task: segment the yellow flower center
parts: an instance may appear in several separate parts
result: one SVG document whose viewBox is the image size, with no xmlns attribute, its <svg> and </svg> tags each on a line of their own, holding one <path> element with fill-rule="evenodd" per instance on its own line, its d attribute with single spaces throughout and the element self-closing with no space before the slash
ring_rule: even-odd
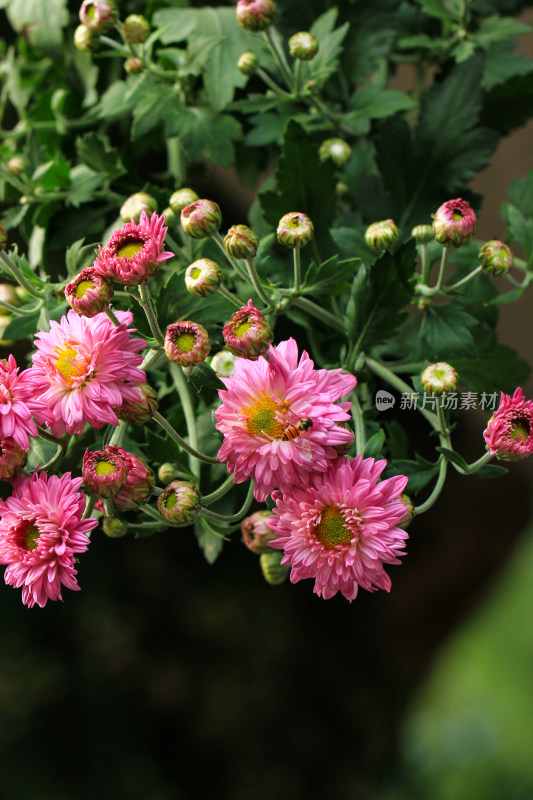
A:
<svg viewBox="0 0 533 800">
<path fill-rule="evenodd" d="M 86 370 L 85 364 L 77 362 L 78 354 L 74 348 L 65 343 L 62 347 L 56 347 L 55 352 L 59 355 L 55 365 L 56 370 L 61 374 L 70 387 L 75 380 L 85 374 Z"/>
<path fill-rule="evenodd" d="M 92 280 L 82 280 L 75 289 L 74 293 L 75 297 L 80 298 L 84 297 L 87 291 L 94 288 L 94 284 Z"/>
<path fill-rule="evenodd" d="M 272 439 L 279 439 L 287 426 L 285 422 L 278 422 L 277 415 L 286 413 L 286 408 L 278 403 L 273 398 L 263 394 L 257 401 L 247 408 L 243 409 L 243 413 L 247 420 L 247 427 L 249 432 L 252 436 L 265 434 Z"/>
<path fill-rule="evenodd" d="M 143 249 L 144 245 L 144 242 L 136 239 L 127 240 L 117 248 L 116 252 L 117 256 L 121 258 L 123 257 L 130 258 Z"/>
<path fill-rule="evenodd" d="M 457 210 L 453 212 L 453 219 L 454 221 L 458 221 L 462 220 L 463 216 L 463 214 L 459 211 Z"/>
<path fill-rule="evenodd" d="M 101 460 L 96 464 L 95 471 L 97 475 L 102 476 L 116 473 L 116 469 L 110 462 L 105 460 Z"/>
<path fill-rule="evenodd" d="M 176 496 L 175 492 L 171 492 L 164 500 L 164 504 L 166 508 L 170 510 L 173 509 L 176 504 L 178 500 L 177 496 Z"/>
<path fill-rule="evenodd" d="M 196 343 L 196 338 L 194 334 L 189 332 L 182 333 L 176 338 L 175 343 L 176 345 L 182 353 L 187 353 L 191 352 L 194 348 Z"/>
<path fill-rule="evenodd" d="M 191 277 L 195 280 L 199 278 L 201 274 L 201 270 L 198 268 L 196 267 L 191 270 Z"/>
<path fill-rule="evenodd" d="M 91 20 L 95 17 L 96 11 L 95 5 L 91 4 L 86 7 L 86 14 L 89 20 Z"/>
<path fill-rule="evenodd" d="M 322 512 L 320 523 L 315 527 L 314 532 L 320 543 L 327 549 L 331 549 L 337 546 L 348 545 L 353 537 L 352 531 L 345 525 L 345 521 L 340 511 L 337 506 L 331 505 L 324 508 Z"/>
<path fill-rule="evenodd" d="M 239 338 L 243 338 L 244 336 L 252 326 L 253 325 L 249 322 L 244 322 L 240 324 L 240 325 L 236 327 L 234 331 L 235 335 Z"/>
<path fill-rule="evenodd" d="M 515 441 L 520 441 L 525 442 L 530 434 L 530 424 L 528 420 L 523 418 L 518 418 L 512 421 L 512 428 L 510 436 Z"/>
<path fill-rule="evenodd" d="M 288 226 L 291 228 L 298 228 L 300 225 L 300 221 L 298 217 L 294 217 L 289 220 Z"/>
<path fill-rule="evenodd" d="M 36 525 L 30 522 L 26 522 L 24 528 L 20 532 L 22 536 L 22 541 L 23 545 L 27 550 L 31 551 L 37 548 L 40 532 Z"/>
</svg>

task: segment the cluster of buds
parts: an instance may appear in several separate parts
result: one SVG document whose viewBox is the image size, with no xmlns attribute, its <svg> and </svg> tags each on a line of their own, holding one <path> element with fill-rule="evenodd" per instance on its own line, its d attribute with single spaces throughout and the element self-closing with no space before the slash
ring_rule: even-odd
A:
<svg viewBox="0 0 533 800">
<path fill-rule="evenodd" d="M 206 199 L 199 199 L 184 207 L 181 211 L 181 223 L 184 231 L 190 238 L 197 239 L 207 238 L 218 232 L 222 222 L 222 217 L 220 209 L 217 203 Z"/>
<path fill-rule="evenodd" d="M 366 244 L 376 253 L 382 253 L 387 251 L 397 242 L 399 234 L 398 228 L 392 219 L 385 220 L 373 223 L 368 227 L 364 235 Z"/>
<path fill-rule="evenodd" d="M 126 482 L 118 493 L 112 497 L 114 506 L 124 511 L 136 508 L 140 505 L 147 503 L 151 496 L 155 483 L 155 474 L 144 459 L 116 445 L 106 445 L 105 450 L 109 453 L 119 456 L 125 464 L 126 472 Z M 94 507 L 98 510 L 103 510 L 103 505 L 99 499 Z"/>
<path fill-rule="evenodd" d="M 469 203 L 459 198 L 444 202 L 433 216 L 433 229 L 436 241 L 442 245 L 447 247 L 452 245 L 458 247 L 469 241 L 476 229 L 477 225 L 477 221 L 475 213 Z"/>
<path fill-rule="evenodd" d="M 113 27 L 118 22 L 118 11 L 115 3 L 111 0 L 83 0 L 79 13 L 80 23 L 74 34 L 74 43 L 77 48 L 81 50 L 91 50 L 95 48 L 98 42 L 99 36 L 105 33 Z"/>
<path fill-rule="evenodd" d="M 192 523 L 198 514 L 200 507 L 200 494 L 194 485 L 190 481 L 174 480 L 168 484 L 159 497 L 157 501 L 158 509 L 162 517 L 168 522 L 177 526 L 186 526 Z"/>
<path fill-rule="evenodd" d="M 167 327 L 164 343 L 164 350 L 169 360 L 183 367 L 192 367 L 204 361 L 210 352 L 210 340 L 206 329 L 198 323 L 191 321 L 179 321 Z"/>
<path fill-rule="evenodd" d="M 312 221 L 306 214 L 299 212 L 290 212 L 282 217 L 278 224 L 277 233 L 277 239 L 280 244 L 292 249 L 305 247 L 312 239 L 314 232 L 314 227 Z"/>
<path fill-rule="evenodd" d="M 253 32 L 258 32 L 266 30 L 274 21 L 277 11 L 275 3 L 271 0 L 238 0 L 236 8 L 237 22 L 246 30 Z"/>
<path fill-rule="evenodd" d="M 254 307 L 250 298 L 248 304 L 233 314 L 229 321 L 224 325 L 223 336 L 227 349 L 236 356 L 255 360 L 268 351 L 269 346 L 273 340 L 273 332 L 260 311 Z"/>
</svg>

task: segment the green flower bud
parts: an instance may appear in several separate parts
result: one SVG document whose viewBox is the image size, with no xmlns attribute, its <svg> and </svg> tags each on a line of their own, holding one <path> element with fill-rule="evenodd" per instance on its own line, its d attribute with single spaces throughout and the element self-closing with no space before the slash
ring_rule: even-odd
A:
<svg viewBox="0 0 533 800">
<path fill-rule="evenodd" d="M 399 498 L 405 507 L 406 513 L 404 518 L 401 523 L 397 523 L 397 526 L 405 530 L 409 524 L 412 520 L 414 516 L 414 506 L 409 496 L 405 494 L 401 494 L 400 498 Z"/>
<path fill-rule="evenodd" d="M 253 259 L 256 255 L 259 242 L 257 235 L 246 225 L 234 225 L 228 231 L 224 239 L 224 246 L 227 252 L 232 256 L 239 259 Z"/>
<path fill-rule="evenodd" d="M 284 553 L 274 551 L 270 552 L 265 552 L 260 555 L 260 566 L 265 580 L 271 585 L 280 585 L 285 581 L 289 573 L 290 568 L 287 566 L 282 566 L 281 561 Z"/>
<path fill-rule="evenodd" d="M 385 252 L 397 241 L 399 234 L 397 227 L 392 219 L 377 222 L 370 225 L 366 230 L 364 238 L 368 246 L 376 252 Z"/>
<path fill-rule="evenodd" d="M 319 154 L 321 161 L 325 161 L 330 158 L 337 166 L 342 167 L 346 165 L 350 158 L 352 150 L 348 143 L 341 139 L 337 138 L 331 138 L 324 141 L 320 147 Z"/>
<path fill-rule="evenodd" d="M 145 62 L 140 57 L 132 56 L 127 59 L 124 63 L 124 68 L 127 74 L 137 74 L 143 71 L 145 67 Z"/>
<path fill-rule="evenodd" d="M 455 391 L 457 387 L 458 377 L 456 370 L 446 362 L 438 362 L 427 367 L 423 372 L 421 376 L 421 382 L 425 392 L 439 396 L 448 392 Z"/>
<path fill-rule="evenodd" d="M 227 350 L 223 350 L 216 353 L 212 358 L 210 364 L 213 370 L 214 370 L 218 377 L 230 377 L 233 373 L 237 357 L 232 353 Z"/>
<path fill-rule="evenodd" d="M 196 192 L 188 187 L 184 187 L 174 192 L 170 197 L 169 204 L 176 215 L 180 215 L 183 209 L 198 200 L 199 198 Z"/>
<path fill-rule="evenodd" d="M 254 74 L 257 68 L 258 64 L 258 59 L 255 53 L 251 51 L 247 51 L 240 56 L 237 63 L 237 67 L 241 73 L 247 76 L 250 76 Z"/>
<path fill-rule="evenodd" d="M 176 225 L 178 219 L 176 214 L 170 206 L 169 206 L 164 209 L 163 214 L 165 218 L 165 224 L 170 227 Z"/>
<path fill-rule="evenodd" d="M 25 163 L 23 158 L 19 156 L 15 156 L 8 160 L 7 167 L 10 174 L 16 176 L 22 173 L 25 169 Z"/>
<path fill-rule="evenodd" d="M 292 57 L 296 59 L 305 61 L 310 60 L 315 56 L 319 48 L 319 43 L 316 37 L 309 32 L 299 32 L 290 37 L 289 42 L 289 50 Z"/>
<path fill-rule="evenodd" d="M 178 470 L 175 464 L 168 462 L 164 462 L 160 467 L 158 471 L 158 478 L 161 483 L 167 484 L 176 479 L 178 474 Z"/>
<path fill-rule="evenodd" d="M 123 23 L 121 30 L 122 35 L 125 41 L 136 44 L 144 42 L 148 36 L 150 31 L 150 25 L 144 16 L 137 14 L 130 14 Z"/>
<path fill-rule="evenodd" d="M 178 480 L 174 480 L 164 489 L 157 501 L 158 508 L 161 515 L 165 520 L 175 525 L 184 526 L 191 524 L 198 514 L 200 506 L 200 496 L 198 491 L 194 485 L 188 481 Z"/>
<path fill-rule="evenodd" d="M 181 223 L 184 231 L 190 238 L 197 239 L 206 238 L 211 236 L 219 230 L 222 222 L 222 217 L 220 209 L 217 203 L 206 199 L 199 199 L 182 209 L 181 214 Z"/>
<path fill-rule="evenodd" d="M 513 254 L 509 247 L 504 243 L 498 240 L 491 240 L 484 243 L 479 254 L 479 260 L 480 264 L 485 271 L 495 276 L 505 275 L 511 267 L 513 263 Z"/>
<path fill-rule="evenodd" d="M 185 284 L 188 292 L 195 295 L 204 297 L 215 292 L 219 287 L 222 280 L 222 273 L 220 268 L 217 263 L 209 259 L 205 258 L 193 262 L 187 269 L 185 275 Z"/>
<path fill-rule="evenodd" d="M 120 538 L 126 535 L 128 527 L 128 523 L 116 517 L 104 516 L 101 523 L 104 533 L 111 538 Z"/>
<path fill-rule="evenodd" d="M 420 244 L 424 244 L 428 243 L 434 239 L 433 226 L 425 224 L 421 224 L 416 226 L 412 228 L 411 234 L 415 241 Z"/>
<path fill-rule="evenodd" d="M 140 216 L 143 210 L 149 216 L 157 210 L 157 201 L 149 194 L 142 192 L 137 192 L 130 196 L 121 206 L 120 213 L 121 220 L 125 223 L 130 222 L 131 218 L 138 224 Z"/>
<path fill-rule="evenodd" d="M 273 23 L 277 10 L 273 0 L 238 0 L 236 8 L 236 12 L 238 23 L 245 29 L 251 32 L 259 32 L 265 30 Z"/>
<path fill-rule="evenodd" d="M 81 24 L 75 29 L 73 40 L 75 47 L 81 51 L 87 51 L 94 50 L 98 44 L 99 38 L 98 33 L 92 30 L 87 25 Z"/>
<path fill-rule="evenodd" d="M 312 221 L 306 214 L 299 212 L 290 212 L 282 217 L 278 225 L 277 232 L 277 238 L 279 243 L 291 249 L 304 247 L 313 239 L 314 227 Z"/>
</svg>

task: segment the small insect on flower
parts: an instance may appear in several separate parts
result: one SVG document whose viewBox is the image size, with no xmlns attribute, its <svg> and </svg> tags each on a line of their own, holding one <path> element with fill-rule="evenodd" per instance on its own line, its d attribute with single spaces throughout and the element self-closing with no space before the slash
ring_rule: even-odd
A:
<svg viewBox="0 0 533 800">
<path fill-rule="evenodd" d="M 312 419 L 308 418 L 298 418 L 297 416 L 286 403 L 280 404 L 283 409 L 279 412 L 279 420 L 282 424 L 287 422 L 286 415 L 290 414 L 294 421 L 288 423 L 279 436 L 279 441 L 293 441 L 297 439 L 301 447 L 303 456 L 306 461 L 312 461 L 312 450 L 311 443 L 308 431 L 313 425 Z M 275 441 L 266 432 L 261 431 L 261 435 L 265 436 L 268 440 Z"/>
</svg>

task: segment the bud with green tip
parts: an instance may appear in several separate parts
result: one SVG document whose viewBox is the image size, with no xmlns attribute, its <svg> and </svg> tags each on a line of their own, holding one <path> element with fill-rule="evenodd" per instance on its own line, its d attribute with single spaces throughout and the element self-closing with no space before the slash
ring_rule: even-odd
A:
<svg viewBox="0 0 533 800">
<path fill-rule="evenodd" d="M 128 527 L 128 523 L 116 517 L 106 516 L 102 520 L 102 528 L 105 534 L 110 538 L 120 538 L 126 535 Z"/>
<path fill-rule="evenodd" d="M 121 28 L 121 32 L 124 39 L 127 42 L 135 44 L 143 43 L 149 35 L 150 29 L 150 25 L 144 16 L 137 14 L 129 14 Z"/>
<path fill-rule="evenodd" d="M 433 228 L 436 241 L 442 245 L 447 247 L 452 245 L 458 247 L 470 240 L 476 229 L 477 225 L 477 221 L 475 213 L 469 203 L 459 198 L 443 203 L 434 215 Z"/>
<path fill-rule="evenodd" d="M 505 275 L 509 270 L 513 263 L 513 255 L 511 249 L 504 243 L 498 240 L 491 240 L 484 243 L 479 254 L 479 262 L 484 271 L 495 276 Z"/>
<path fill-rule="evenodd" d="M 164 343 L 164 350 L 169 360 L 183 367 L 189 367 L 194 366 L 204 361 L 210 352 L 210 340 L 206 329 L 198 323 L 191 321 L 180 321 L 167 327 Z"/>
<path fill-rule="evenodd" d="M 405 515 L 401 522 L 396 525 L 402 529 L 406 529 L 409 524 L 412 520 L 414 516 L 414 506 L 411 500 L 407 494 L 401 494 L 399 498 L 406 510 Z"/>
<path fill-rule="evenodd" d="M 345 141 L 339 138 L 331 138 L 324 141 L 320 147 L 319 154 L 321 161 L 325 161 L 330 158 L 337 166 L 342 167 L 349 161 L 352 151 L 350 145 Z"/>
<path fill-rule="evenodd" d="M 8 437 L 0 441 L 0 480 L 10 480 L 16 477 L 22 470 L 26 464 L 27 460 L 27 452 L 16 443 L 13 438 Z"/>
<path fill-rule="evenodd" d="M 237 63 L 237 67 L 241 73 L 247 76 L 251 76 L 256 72 L 258 65 L 258 59 L 255 53 L 251 51 L 247 51 L 240 56 Z"/>
<path fill-rule="evenodd" d="M 421 378 L 421 382 L 425 392 L 439 396 L 446 393 L 455 391 L 457 387 L 458 377 L 457 371 L 449 364 L 445 362 L 438 362 L 427 367 L 423 372 Z"/>
<path fill-rule="evenodd" d="M 218 264 L 210 259 L 204 258 L 193 262 L 187 269 L 185 275 L 185 284 L 188 292 L 194 295 L 204 297 L 215 292 L 221 284 L 222 278 L 222 273 Z"/>
<path fill-rule="evenodd" d="M 170 227 L 176 225 L 178 220 L 177 216 L 173 210 L 170 206 L 169 206 L 164 209 L 163 214 L 165 218 L 165 224 Z"/>
<path fill-rule="evenodd" d="M 84 0 L 80 8 L 79 15 L 81 23 L 85 25 L 96 33 L 101 34 L 109 30 L 114 26 L 118 19 L 118 11 L 113 0 Z"/>
<path fill-rule="evenodd" d="M 273 332 L 260 311 L 254 307 L 250 298 L 248 304 L 233 314 L 229 321 L 225 323 L 223 330 L 223 336 L 227 349 L 236 356 L 256 360 L 267 351 L 273 339 Z"/>
<path fill-rule="evenodd" d="M 23 172 L 25 168 L 25 162 L 23 158 L 19 156 L 15 156 L 8 160 L 7 167 L 8 170 L 11 175 L 17 176 Z M 22 197 L 21 200 L 22 203 Z"/>
<path fill-rule="evenodd" d="M 182 211 L 185 207 L 190 205 L 199 199 L 197 193 L 192 189 L 187 187 L 183 187 L 172 194 L 169 200 L 169 204 L 176 215 L 180 215 Z"/>
<path fill-rule="evenodd" d="M 224 246 L 227 252 L 235 258 L 242 259 L 253 259 L 256 255 L 259 242 L 257 235 L 247 226 L 239 224 L 231 227 L 228 231 L 224 239 Z"/>
<path fill-rule="evenodd" d="M 126 483 L 118 494 L 113 497 L 113 503 L 115 507 L 124 510 L 134 509 L 143 504 L 148 502 L 155 485 L 155 475 L 153 471 L 142 457 L 128 451 L 117 445 L 106 445 L 106 451 L 120 456 L 126 465 Z M 95 505 L 96 510 L 103 510 L 102 500 L 98 500 Z"/>
<path fill-rule="evenodd" d="M 216 233 L 220 228 L 222 221 L 222 217 L 220 209 L 217 203 L 206 199 L 199 199 L 182 209 L 181 214 L 181 223 L 184 231 L 190 238 L 197 239 L 206 238 Z"/>
<path fill-rule="evenodd" d="M 430 225 L 424 224 L 414 226 L 411 232 L 412 236 L 418 244 L 426 244 L 433 240 L 434 236 L 433 227 Z"/>
<path fill-rule="evenodd" d="M 312 221 L 306 214 L 299 212 L 290 212 L 282 217 L 278 225 L 277 232 L 277 239 L 279 243 L 292 249 L 304 247 L 313 239 L 314 227 Z"/>
<path fill-rule="evenodd" d="M 272 554 L 272 550 L 268 546 L 268 542 L 278 537 L 277 535 L 267 524 L 267 520 L 272 516 L 272 512 L 268 510 L 261 510 L 254 513 L 245 519 L 241 526 L 242 538 L 244 544 L 249 550 L 258 555 L 267 552 Z"/>
<path fill-rule="evenodd" d="M 372 223 L 367 229 L 364 236 L 366 244 L 373 250 L 378 253 L 385 252 L 398 240 L 399 232 L 397 227 L 392 219 Z"/>
<path fill-rule="evenodd" d="M 158 407 L 158 398 L 156 390 L 149 383 L 145 382 L 136 384 L 130 388 L 136 393 L 136 400 L 130 399 L 125 400 L 120 407 L 114 409 L 116 415 L 120 420 L 130 424 L 139 425 L 144 424 L 152 418 Z"/>
<path fill-rule="evenodd" d="M 157 501 L 158 509 L 162 517 L 168 522 L 174 525 L 183 526 L 191 524 L 197 516 L 200 508 L 200 496 L 198 490 L 190 481 L 174 480 L 164 489 Z"/>
<path fill-rule="evenodd" d="M 217 375 L 219 377 L 230 377 L 233 373 L 237 357 L 232 353 L 227 350 L 223 350 L 216 353 L 211 360 L 210 365 Z"/>
<path fill-rule="evenodd" d="M 127 74 L 137 74 L 142 72 L 145 68 L 145 64 L 144 60 L 136 56 L 130 56 L 124 63 L 124 68 Z"/>
<path fill-rule="evenodd" d="M 176 465 L 170 462 L 164 462 L 160 467 L 158 471 L 158 479 L 162 484 L 167 484 L 176 479 L 178 475 L 178 470 Z"/>
<path fill-rule="evenodd" d="M 260 566 L 265 580 L 271 585 L 280 585 L 286 580 L 289 573 L 290 567 L 281 565 L 281 561 L 283 557 L 283 553 L 273 552 L 265 552 L 260 555 Z"/>
<path fill-rule="evenodd" d="M 73 40 L 76 48 L 81 51 L 87 51 L 94 50 L 98 43 L 99 39 L 98 33 L 92 30 L 86 24 L 80 24 L 75 30 Z"/>
<path fill-rule="evenodd" d="M 125 223 L 130 222 L 132 218 L 136 223 L 139 223 L 140 216 L 143 210 L 150 217 L 153 212 L 157 211 L 157 202 L 153 196 L 143 192 L 137 192 L 128 197 L 121 207 L 120 212 L 121 220 Z"/>
<path fill-rule="evenodd" d="M 295 33 L 289 40 L 289 51 L 292 57 L 296 58 L 300 61 L 310 61 L 318 52 L 318 38 L 308 31 L 300 31 L 300 33 Z"/>
<path fill-rule="evenodd" d="M 251 32 L 258 32 L 266 30 L 273 22 L 277 11 L 275 3 L 271 0 L 238 0 L 236 8 L 236 12 L 238 23 L 245 29 Z"/>
</svg>

